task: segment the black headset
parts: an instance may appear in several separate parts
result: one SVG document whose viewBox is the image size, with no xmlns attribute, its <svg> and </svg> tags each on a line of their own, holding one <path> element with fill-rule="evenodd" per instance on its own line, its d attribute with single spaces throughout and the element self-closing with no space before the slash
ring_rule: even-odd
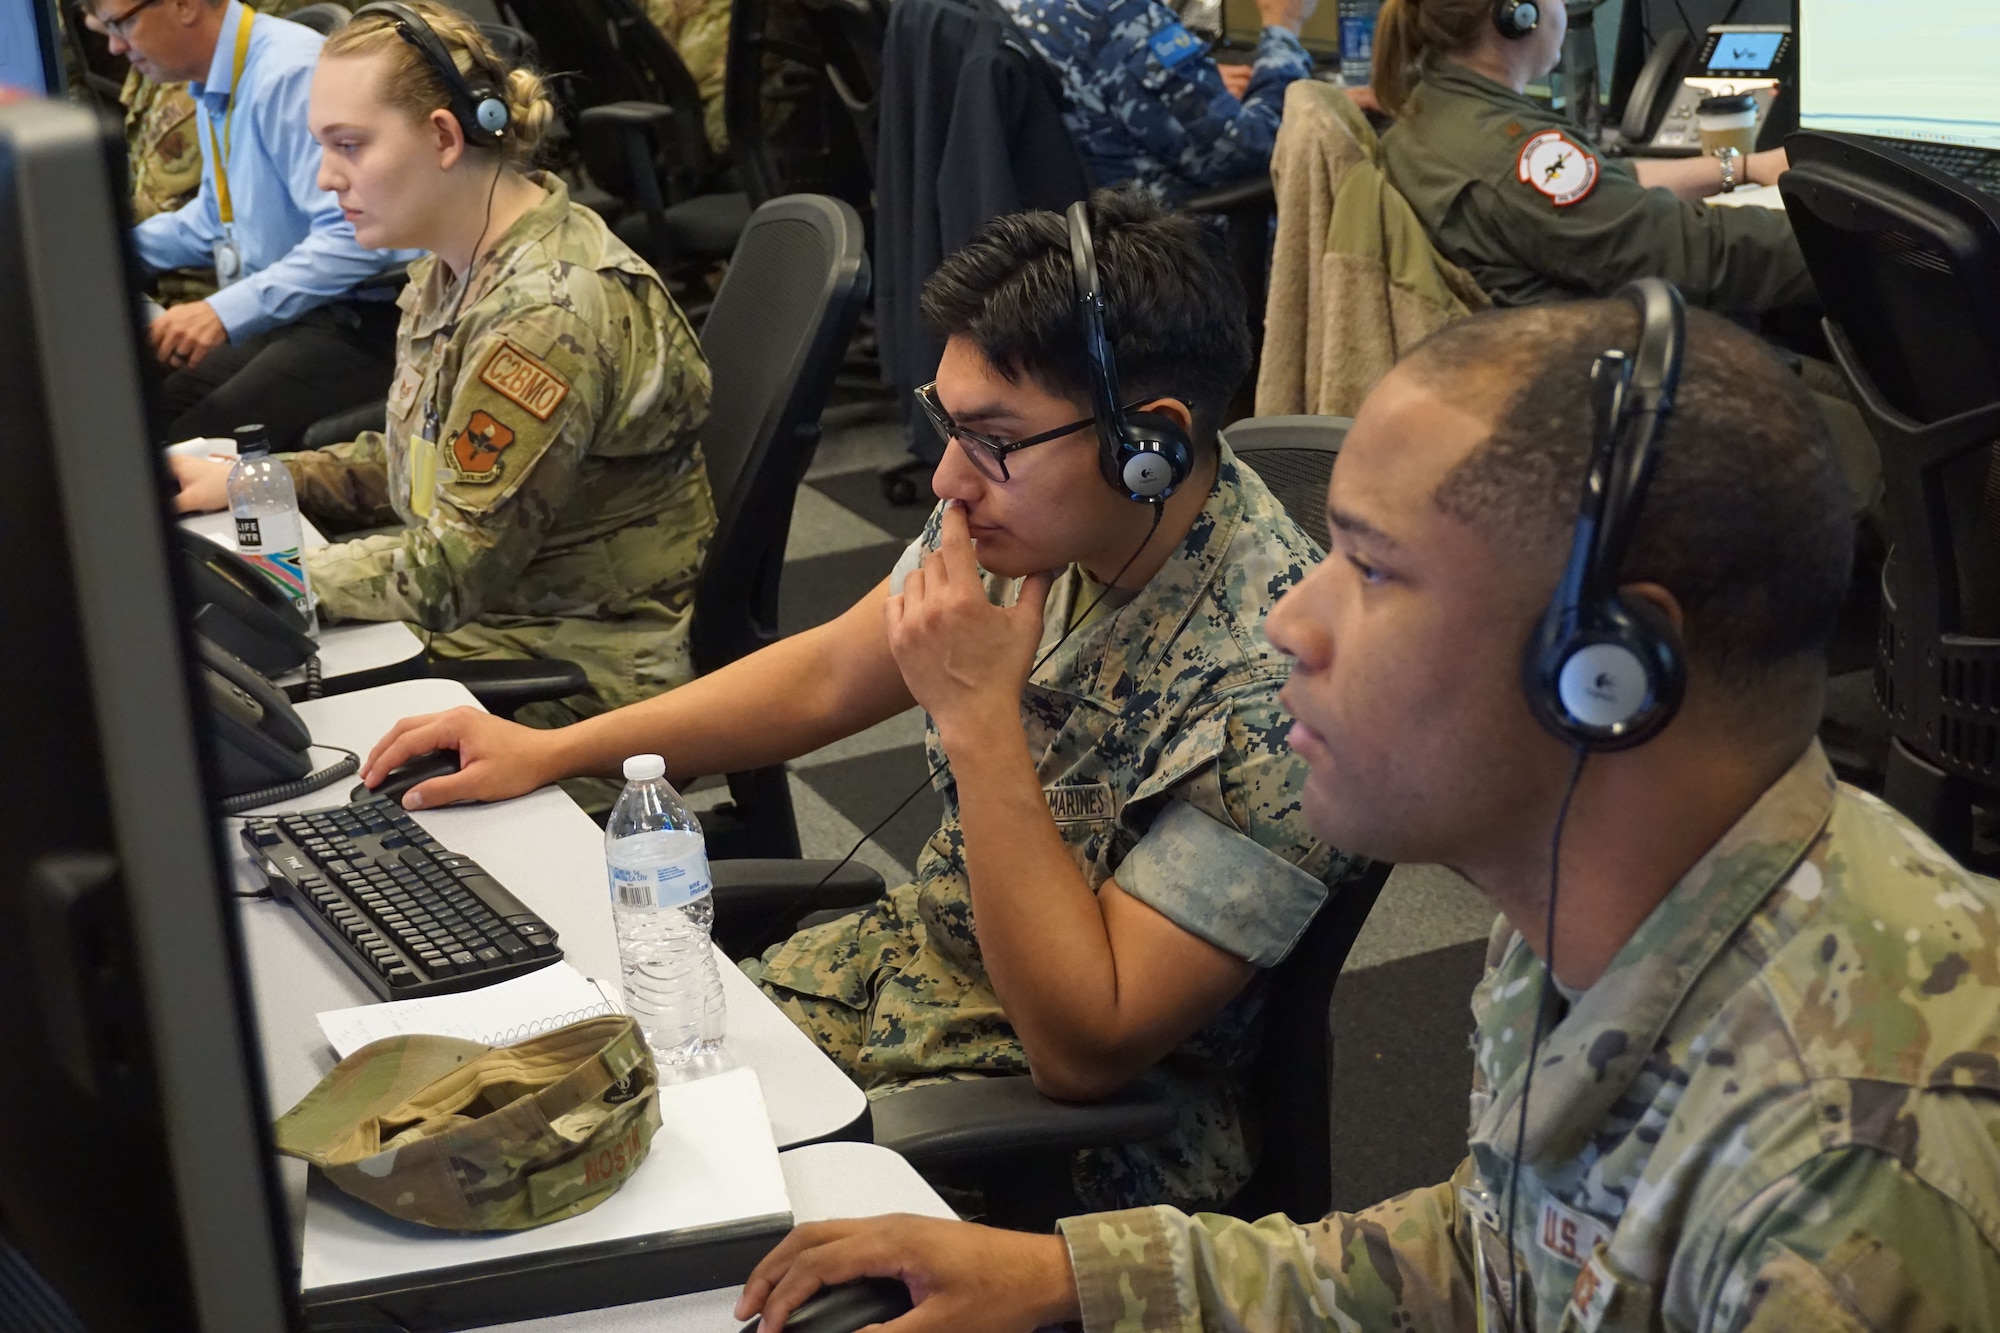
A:
<svg viewBox="0 0 2000 1333">
<path fill-rule="evenodd" d="M 1523 39 L 1536 30 L 1539 25 L 1541 14 L 1541 4 L 1536 0 L 1495 0 L 1492 12 L 1492 22 L 1502 36 L 1511 40 Z"/>
<path fill-rule="evenodd" d="M 511 119 L 503 92 L 479 70 L 476 58 L 473 84 L 459 71 L 448 49 L 427 22 L 409 6 L 389 0 L 380 0 L 357 9 L 354 19 L 376 12 L 390 18 L 403 40 L 418 51 L 436 71 L 446 87 L 450 109 L 470 145 L 489 148 L 500 146 Z"/>
<path fill-rule="evenodd" d="M 1104 306 L 1086 201 L 1077 201 L 1066 212 L 1074 285 L 1092 384 L 1092 406 L 1099 442 L 1099 467 L 1108 485 L 1131 500 L 1156 504 L 1163 501 L 1188 479 L 1193 467 L 1193 448 L 1187 433 L 1174 418 L 1160 412 L 1129 412 L 1123 409 L 1114 358 L 1104 324 Z"/>
<path fill-rule="evenodd" d="M 1685 348 L 1685 304 L 1678 290 L 1663 279 L 1644 278 L 1624 286 L 1617 295 L 1637 307 L 1642 323 L 1635 353 L 1609 349 L 1590 368 L 1596 431 L 1570 552 L 1550 605 L 1528 643 L 1523 662 L 1523 685 L 1532 710 L 1545 729 L 1569 743 L 1595 751 L 1635 747 L 1658 733 L 1674 717 L 1685 691 L 1685 668 L 1675 633 L 1652 608 L 1624 599 L 1617 591 L 1621 566 L 1658 455 L 1662 430 L 1673 409 Z"/>
</svg>

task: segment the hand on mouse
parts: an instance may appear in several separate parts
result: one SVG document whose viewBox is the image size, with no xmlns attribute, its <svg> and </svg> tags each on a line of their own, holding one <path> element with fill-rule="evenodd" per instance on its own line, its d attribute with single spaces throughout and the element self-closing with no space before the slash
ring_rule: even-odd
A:
<svg viewBox="0 0 2000 1333">
<path fill-rule="evenodd" d="M 891 1215 L 871 1219 L 813 1223 L 797 1227 L 753 1270 L 734 1312 L 739 1320 L 762 1314 L 760 1333 L 782 1333 L 785 1319 L 819 1288 L 867 1277 L 892 1277 L 906 1284 L 916 1308 L 881 1327 L 884 1333 L 1021 1333 L 1082 1317 L 1066 1245 L 1060 1236 L 1033 1235 L 910 1215 Z"/>
<path fill-rule="evenodd" d="M 380 784 L 394 769 L 409 759 L 436 750 L 457 750 L 461 771 L 418 784 L 403 798 L 406 809 L 430 809 L 459 801 L 495 801 L 527 793 L 564 776 L 552 753 L 552 733 L 529 728 L 470 707 L 459 707 L 443 713 L 401 719 L 371 749 L 361 768 L 362 781 L 371 788 Z"/>
</svg>

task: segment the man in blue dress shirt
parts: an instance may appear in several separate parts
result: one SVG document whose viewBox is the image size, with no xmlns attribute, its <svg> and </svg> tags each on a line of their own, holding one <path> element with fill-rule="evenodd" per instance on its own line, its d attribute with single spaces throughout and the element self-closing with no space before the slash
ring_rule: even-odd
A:
<svg viewBox="0 0 2000 1333">
<path fill-rule="evenodd" d="M 299 433 L 323 415 L 386 395 L 394 360 L 396 268 L 416 254 L 360 248 L 333 195 L 316 185 L 321 153 L 308 128 L 306 100 L 323 38 L 303 26 L 254 12 L 238 0 L 85 0 L 85 21 L 145 75 L 162 82 L 189 81 L 204 165 L 199 193 L 182 209 L 150 218 L 133 231 L 136 254 L 149 271 L 214 265 L 221 287 L 212 297 L 170 308 L 150 324 L 150 347 L 168 372 L 162 391 L 169 439 L 226 434 L 239 424 L 266 424 L 276 449 L 295 447 Z"/>
<path fill-rule="evenodd" d="M 1253 65 L 1220 67 L 1204 41 L 1194 35 L 1161 0 L 999 0 L 1036 50 L 1062 77 L 1065 95 L 1064 119 L 1096 184 L 1107 188 L 1134 181 L 1167 205 L 1179 205 L 1204 190 L 1267 172 L 1286 87 L 1313 70 L 1298 35 L 1316 0 L 1255 0 L 1263 26 Z"/>
</svg>

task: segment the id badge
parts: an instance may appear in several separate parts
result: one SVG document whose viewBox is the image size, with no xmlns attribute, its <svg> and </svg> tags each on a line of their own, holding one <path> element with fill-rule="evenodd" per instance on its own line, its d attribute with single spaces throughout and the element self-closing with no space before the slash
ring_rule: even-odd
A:
<svg viewBox="0 0 2000 1333">
<path fill-rule="evenodd" d="M 232 238 L 226 236 L 214 244 L 212 251 L 213 266 L 219 287 L 226 287 L 243 277 L 243 263 L 241 251 Z"/>
<path fill-rule="evenodd" d="M 427 520 L 434 510 L 439 466 L 437 437 L 439 421 L 435 406 L 427 403 L 424 408 L 421 430 L 411 439 L 410 460 L 410 503 L 413 514 L 420 520 Z"/>
<path fill-rule="evenodd" d="M 1474 1263 L 1477 1333 L 1505 1333 L 1512 1328 L 1513 1291 L 1506 1262 L 1506 1240 L 1497 1207 L 1489 1193 L 1483 1189 L 1460 1187 L 1460 1204 L 1470 1223 Z"/>
</svg>

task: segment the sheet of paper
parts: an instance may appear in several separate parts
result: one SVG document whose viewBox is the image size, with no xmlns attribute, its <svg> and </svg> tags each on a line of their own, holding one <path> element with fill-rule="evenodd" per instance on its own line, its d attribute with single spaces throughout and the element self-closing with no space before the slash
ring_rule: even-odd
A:
<svg viewBox="0 0 2000 1333">
<path fill-rule="evenodd" d="M 372 1004 L 317 1014 L 322 1032 L 342 1060 L 368 1043 L 388 1036 L 417 1033 L 462 1037 L 494 1046 L 505 1045 L 591 1017 L 623 1012 L 617 984 L 589 980 L 563 960 L 534 972 L 478 989 L 445 996 Z"/>
</svg>

